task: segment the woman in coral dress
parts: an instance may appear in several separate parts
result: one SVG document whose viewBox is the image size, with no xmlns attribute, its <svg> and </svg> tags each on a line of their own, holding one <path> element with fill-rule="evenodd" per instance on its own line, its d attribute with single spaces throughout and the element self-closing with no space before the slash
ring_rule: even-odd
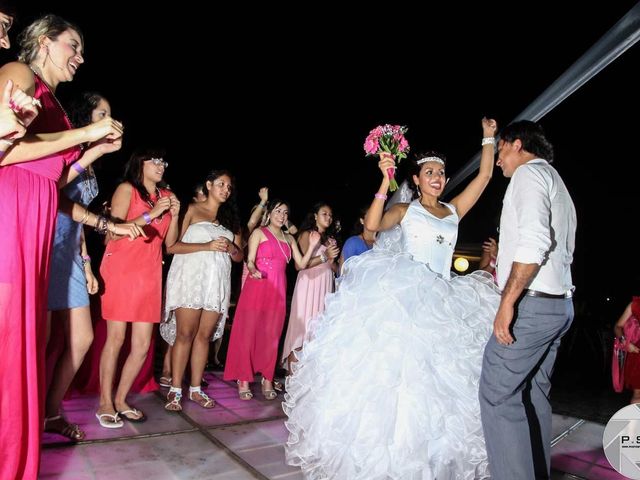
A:
<svg viewBox="0 0 640 480">
<path fill-rule="evenodd" d="M 0 479 L 35 479 L 39 468 L 40 436 L 43 427 L 44 375 L 44 357 L 46 337 L 46 317 L 49 263 L 58 203 L 58 188 L 77 176 L 79 171 L 98 157 L 100 148 L 87 149 L 80 159 L 81 164 L 75 169 L 67 168 L 81 156 L 79 145 L 84 142 L 119 141 L 123 126 L 111 118 L 74 130 L 54 94 L 58 83 L 72 81 L 76 71 L 84 61 L 82 37 L 77 27 L 55 15 L 47 15 L 32 23 L 21 35 L 20 61 L 6 64 L 0 70 L 0 85 L 5 86 L 10 79 L 40 103 L 40 114 L 28 127 L 27 134 L 20 141 L 0 141 L 0 150 L 5 152 L 0 161 L 0 223 L 4 231 L 0 238 L 0 351 L 11 362 L 0 362 Z M 60 205 L 77 221 L 94 226 L 106 233 L 107 229 L 134 236 L 139 233 L 137 227 L 117 226 L 77 205 L 68 202 Z"/>
<path fill-rule="evenodd" d="M 179 203 L 175 195 L 163 187 L 162 181 L 167 164 L 163 159 L 163 152 L 149 149 L 140 149 L 133 153 L 125 169 L 125 181 L 117 187 L 111 202 L 111 213 L 114 218 L 121 218 L 143 227 L 146 236 L 133 241 L 123 238 L 110 238 L 105 251 L 100 269 L 104 284 L 104 292 L 101 297 L 103 318 L 107 321 L 107 337 L 100 359 L 100 406 L 96 416 L 102 426 L 108 428 L 118 428 L 123 426 L 122 420 L 140 422 L 146 419 L 143 412 L 129 405 L 126 398 L 150 350 L 153 328 L 161 319 L 162 285 L 162 244 L 172 245 L 177 240 Z M 132 324 L 131 349 L 121 373 L 119 382 L 114 397 L 113 386 L 118 356 L 125 338 L 128 323 Z"/>
<path fill-rule="evenodd" d="M 281 361 L 290 371 L 290 363 L 296 361 L 295 352 L 301 349 L 307 334 L 309 325 L 317 315 L 324 310 L 325 295 L 334 291 L 335 272 L 337 268 L 335 261 L 339 253 L 335 240 L 328 232 L 333 223 L 333 215 L 331 207 L 322 201 L 314 206 L 301 225 L 301 232 L 298 243 L 301 251 L 305 253 L 309 248 L 309 235 L 311 231 L 317 231 L 321 236 L 321 243 L 316 246 L 306 269 L 300 270 L 297 277 L 292 300 L 289 320 L 282 354 Z"/>
<path fill-rule="evenodd" d="M 306 267 L 315 247 L 319 242 L 321 236 L 316 232 L 312 232 L 309 237 L 309 249 L 303 257 L 293 237 L 282 230 L 288 219 L 289 205 L 281 201 L 273 200 L 268 209 L 268 225 L 257 229 L 250 235 L 247 266 L 250 274 L 242 289 L 234 317 L 224 374 L 224 380 L 237 380 L 240 400 L 249 400 L 253 397 L 249 385 L 258 371 L 262 374 L 262 391 L 265 398 L 269 400 L 275 399 L 277 395 L 273 387 L 273 379 L 277 356 L 278 345 L 286 314 L 286 266 L 292 257 L 298 269 Z"/>
</svg>

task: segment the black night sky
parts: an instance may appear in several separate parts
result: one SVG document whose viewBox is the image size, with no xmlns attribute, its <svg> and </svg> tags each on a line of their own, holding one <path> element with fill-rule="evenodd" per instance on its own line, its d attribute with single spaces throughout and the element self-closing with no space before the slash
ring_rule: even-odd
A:
<svg viewBox="0 0 640 480">
<path fill-rule="evenodd" d="M 299 221 L 315 200 L 326 199 L 348 227 L 359 207 L 368 203 L 379 182 L 375 160 L 363 156 L 362 143 L 369 130 L 382 122 L 407 125 L 412 150 L 438 149 L 448 157 L 448 174 L 453 174 L 480 149 L 482 115 L 493 117 L 503 126 L 516 116 L 635 4 L 630 1 L 609 2 L 590 8 L 575 2 L 532 2 L 486 2 L 468 9 L 456 3 L 444 8 L 421 5 L 422 14 L 400 5 L 372 6 L 357 16 L 344 12 L 345 4 L 315 3 L 289 5 L 269 3 L 225 5 L 187 1 L 172 9 L 158 6 L 159 2 L 137 2 L 133 13 L 133 2 L 29 2 L 22 4 L 12 37 L 39 14 L 53 12 L 79 24 L 85 36 L 86 61 L 73 82 L 59 86 L 58 95 L 64 101 L 86 89 L 101 91 L 111 102 L 114 116 L 126 124 L 125 148 L 119 154 L 105 157 L 99 176 L 102 193 L 109 196 L 130 150 L 148 143 L 167 147 L 170 165 L 166 179 L 186 203 L 190 188 L 212 168 L 226 167 L 236 174 L 238 199 L 243 216 L 257 200 L 258 187 L 268 185 L 272 196 L 291 200 L 293 221 Z M 638 71 L 640 48 L 635 45 L 541 121 L 556 149 L 556 165 L 572 193 L 578 212 L 578 244 L 574 262 L 574 280 L 578 288 L 576 302 L 584 301 L 593 312 L 617 316 L 632 293 L 640 294 L 634 219 L 638 217 Z M 495 230 L 506 182 L 498 168 L 488 191 L 461 225 L 459 242 L 478 243 Z"/>
</svg>

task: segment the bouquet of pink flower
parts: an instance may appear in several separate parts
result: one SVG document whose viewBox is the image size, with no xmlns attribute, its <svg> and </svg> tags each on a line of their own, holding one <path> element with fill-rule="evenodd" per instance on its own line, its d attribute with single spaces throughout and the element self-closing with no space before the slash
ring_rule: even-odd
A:
<svg viewBox="0 0 640 480">
<path fill-rule="evenodd" d="M 367 155 L 375 155 L 381 152 L 387 152 L 393 155 L 397 162 L 406 157 L 410 147 L 404 135 L 408 129 L 404 126 L 392 125 L 386 124 L 375 128 L 371 130 L 364 143 L 364 149 Z M 394 177 L 395 169 L 391 168 L 387 171 L 390 179 L 390 185 L 389 190 L 393 192 L 399 187 Z"/>
</svg>

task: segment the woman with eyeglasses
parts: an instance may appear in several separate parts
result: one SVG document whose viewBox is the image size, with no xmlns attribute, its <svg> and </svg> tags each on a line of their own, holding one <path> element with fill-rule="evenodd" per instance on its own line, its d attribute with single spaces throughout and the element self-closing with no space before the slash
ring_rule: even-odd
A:
<svg viewBox="0 0 640 480">
<path fill-rule="evenodd" d="M 103 318 L 107 321 L 107 336 L 100 360 L 100 405 L 96 416 L 101 426 L 108 428 L 118 428 L 123 426 L 123 420 L 141 422 L 147 419 L 143 413 L 127 403 L 126 398 L 147 357 L 151 344 L 153 329 L 161 318 L 162 276 L 162 244 L 172 245 L 176 242 L 178 233 L 178 216 L 180 204 L 175 195 L 164 187 L 163 177 L 168 164 L 163 159 L 163 151 L 144 149 L 133 153 L 125 168 L 125 181 L 118 186 L 112 198 L 111 207 L 112 217 L 137 224 L 144 229 L 146 237 L 130 241 L 121 237 L 109 236 L 100 271 L 104 284 L 104 292 L 101 297 Z M 114 397 L 113 390 L 117 361 L 130 322 L 132 324 L 131 349 L 122 370 Z"/>
</svg>

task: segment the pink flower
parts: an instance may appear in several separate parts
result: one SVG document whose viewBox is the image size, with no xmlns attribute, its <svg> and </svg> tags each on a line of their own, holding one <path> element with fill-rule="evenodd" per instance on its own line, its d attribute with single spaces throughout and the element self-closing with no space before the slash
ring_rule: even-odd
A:
<svg viewBox="0 0 640 480">
<path fill-rule="evenodd" d="M 367 155 L 375 155 L 381 152 L 387 152 L 392 154 L 397 162 L 406 157 L 409 150 L 409 144 L 404 135 L 408 129 L 403 126 L 386 124 L 375 128 L 371 130 L 364 143 L 364 149 Z M 394 175 L 396 170 L 391 168 L 387 171 L 390 179 L 389 191 L 395 191 L 398 186 Z"/>
</svg>

